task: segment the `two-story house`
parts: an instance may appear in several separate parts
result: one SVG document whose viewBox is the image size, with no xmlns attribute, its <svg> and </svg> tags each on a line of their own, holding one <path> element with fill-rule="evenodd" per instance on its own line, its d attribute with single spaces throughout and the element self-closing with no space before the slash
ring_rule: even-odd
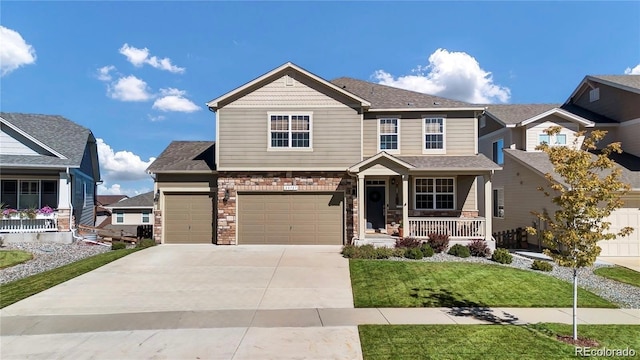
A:
<svg viewBox="0 0 640 360">
<path fill-rule="evenodd" d="M 217 114 L 216 143 L 173 142 L 148 169 L 156 178 L 156 236 L 160 242 L 199 242 L 223 244 L 343 244 L 355 241 L 392 241 L 401 223 L 404 235 L 425 238 L 432 232 L 448 233 L 454 243 L 479 238 L 491 242 L 491 223 L 479 216 L 480 208 L 490 211 L 490 195 L 484 203 L 478 202 L 478 193 L 491 192 L 491 175 L 501 167 L 478 152 L 478 117 L 485 107 L 348 78 L 328 81 L 291 63 L 287 63 L 207 103 L 208 108 Z M 214 158 L 213 165 L 206 160 L 207 146 Z"/>
<path fill-rule="evenodd" d="M 497 232 L 530 226 L 544 228 L 545 224 L 541 224 L 531 211 L 553 211 L 556 207 L 536 188 L 546 185 L 545 174 L 554 172 L 546 154 L 534 149 L 542 142 L 555 146 L 565 146 L 573 144 L 576 132 L 585 130 L 587 134 L 593 129 L 607 130 L 607 137 L 601 141 L 602 146 L 614 141 L 621 141 L 624 154 L 611 156 L 622 169 L 622 181 L 631 185 L 632 191 L 623 197 L 624 207 L 615 211 L 607 220 L 611 222 L 612 232 L 628 225 L 636 229 L 630 236 L 599 243 L 603 256 L 640 256 L 640 75 L 622 75 L 618 76 L 586 76 L 564 104 L 489 105 L 479 120 L 480 152 L 491 158 L 504 168 L 493 177 L 493 211 L 482 215 L 493 219 L 493 230 Z M 543 132 L 551 126 L 562 126 L 561 132 L 551 138 Z M 530 237 L 529 242 L 532 246 L 540 246 L 540 239 Z"/>
</svg>

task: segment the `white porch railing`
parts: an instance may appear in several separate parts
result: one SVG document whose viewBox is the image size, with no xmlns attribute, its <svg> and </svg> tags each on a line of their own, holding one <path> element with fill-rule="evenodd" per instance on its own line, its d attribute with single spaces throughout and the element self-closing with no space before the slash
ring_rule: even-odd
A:
<svg viewBox="0 0 640 360">
<path fill-rule="evenodd" d="M 435 233 L 448 234 L 451 239 L 484 239 L 485 235 L 485 218 L 480 217 L 472 218 L 424 217 L 409 217 L 409 233 L 405 235 L 420 238 L 428 238 L 428 234 Z"/>
<path fill-rule="evenodd" d="M 58 221 L 57 216 L 52 214 L 47 216 L 38 215 L 35 219 L 23 218 L 0 218 L 0 233 L 12 233 L 35 232 L 53 232 L 58 231 Z"/>
</svg>

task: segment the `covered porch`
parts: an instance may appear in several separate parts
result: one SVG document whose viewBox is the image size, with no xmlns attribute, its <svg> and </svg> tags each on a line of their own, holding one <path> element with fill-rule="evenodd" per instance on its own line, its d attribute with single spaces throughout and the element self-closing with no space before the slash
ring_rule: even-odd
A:
<svg viewBox="0 0 640 360">
<path fill-rule="evenodd" d="M 425 240 L 433 233 L 448 234 L 451 244 L 460 243 L 464 244 L 477 239 L 486 240 L 489 247 L 496 248 L 491 236 L 491 222 L 480 216 L 481 210 L 485 214 L 491 214 L 491 175 L 501 168 L 483 155 L 461 156 L 412 156 L 408 157 L 392 156 L 384 151 L 349 168 L 349 173 L 358 179 L 357 194 L 358 216 L 357 243 L 390 244 L 400 237 L 413 237 Z M 479 204 L 479 198 L 485 199 Z M 482 192 L 484 196 L 477 196 Z"/>
</svg>

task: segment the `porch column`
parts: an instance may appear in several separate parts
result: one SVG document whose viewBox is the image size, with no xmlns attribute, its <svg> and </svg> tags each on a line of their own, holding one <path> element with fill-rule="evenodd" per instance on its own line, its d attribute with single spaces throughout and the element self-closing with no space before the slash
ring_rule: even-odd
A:
<svg viewBox="0 0 640 360">
<path fill-rule="evenodd" d="M 364 240 L 365 236 L 366 229 L 365 214 L 365 176 L 362 174 L 358 174 L 357 198 L 358 204 L 358 239 Z"/>
<path fill-rule="evenodd" d="M 70 176 L 65 172 L 60 172 L 59 175 L 58 198 L 58 208 L 66 209 L 70 209 L 70 201 L 71 189 Z"/>
<path fill-rule="evenodd" d="M 402 177 L 402 221 L 404 233 L 402 234 L 405 236 L 411 236 L 411 230 L 409 224 L 408 208 L 409 204 L 409 174 L 403 174 Z"/>
<path fill-rule="evenodd" d="M 486 173 L 488 174 L 483 175 L 484 183 L 484 199 L 485 221 L 485 240 L 487 244 L 493 250 L 495 249 L 495 245 L 492 241 L 492 220 L 493 216 L 492 209 L 492 192 L 491 173 Z"/>
</svg>

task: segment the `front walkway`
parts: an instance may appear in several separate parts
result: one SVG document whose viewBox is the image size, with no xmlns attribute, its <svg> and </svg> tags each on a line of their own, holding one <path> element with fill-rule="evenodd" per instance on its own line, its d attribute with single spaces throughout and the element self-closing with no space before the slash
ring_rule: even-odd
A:
<svg viewBox="0 0 640 360">
<path fill-rule="evenodd" d="M 640 272 L 640 257 L 636 256 L 637 257 L 598 257 L 597 259 L 605 262 L 625 267 Z"/>
</svg>

